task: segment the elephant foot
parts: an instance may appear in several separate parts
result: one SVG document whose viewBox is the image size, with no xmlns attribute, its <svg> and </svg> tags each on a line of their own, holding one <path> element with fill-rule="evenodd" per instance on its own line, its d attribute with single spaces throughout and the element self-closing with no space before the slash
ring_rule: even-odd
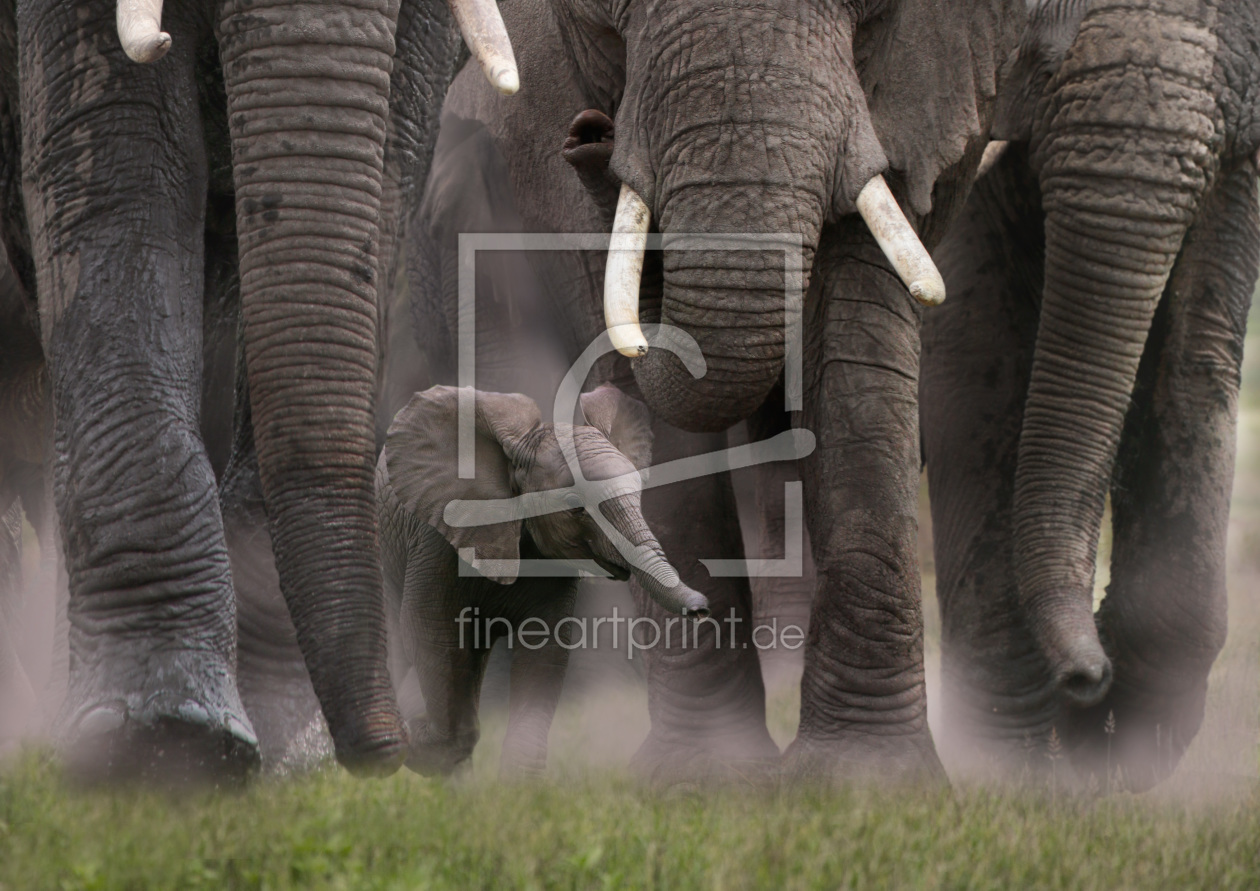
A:
<svg viewBox="0 0 1260 891">
<path fill-rule="evenodd" d="M 154 653 L 127 672 L 110 672 L 78 665 L 62 715 L 59 744 L 70 776 L 83 783 L 96 784 L 138 780 L 163 785 L 240 785 L 260 768 L 258 740 L 241 705 L 226 662 L 195 650 L 174 654 Z"/>
<path fill-rule="evenodd" d="M 1172 697 L 1155 707 L 1116 695 L 1095 708 L 1078 710 L 1071 714 L 1065 739 L 1073 767 L 1080 776 L 1092 778 L 1092 784 L 1111 791 L 1146 792 L 1171 776 L 1200 729 L 1204 708 L 1203 696 L 1190 696 L 1188 703 Z"/>
<path fill-rule="evenodd" d="M 514 757 L 503 757 L 500 763 L 499 778 L 501 782 L 527 783 L 544 780 L 546 774 L 546 767 L 545 760 L 525 759 Z"/>
<path fill-rule="evenodd" d="M 822 738 L 798 735 L 785 752 L 780 775 L 789 782 L 816 783 L 820 781 L 841 784 L 886 786 L 890 784 L 938 786 L 948 786 L 948 779 L 934 747 L 930 734 L 925 731 L 921 733 L 882 736 L 868 733 Z"/>
<path fill-rule="evenodd" d="M 653 730 L 633 757 L 631 763 L 632 770 L 653 786 L 665 789 L 722 784 L 762 786 L 770 784 L 779 765 L 780 752 L 762 727 L 760 733 L 753 731 L 728 735 L 715 739 L 673 737 Z"/>
<path fill-rule="evenodd" d="M 509 743 L 505 743 L 500 758 L 500 779 L 514 781 L 528 781 L 542 778 L 546 771 L 546 750 L 539 752 L 535 747 L 521 748 L 514 747 Z"/>
<path fill-rule="evenodd" d="M 411 739 L 404 763 L 409 770 L 424 776 L 450 776 L 471 767 L 471 756 L 479 734 L 464 734 L 453 739 L 436 736 L 425 717 L 412 718 L 407 724 Z"/>
</svg>

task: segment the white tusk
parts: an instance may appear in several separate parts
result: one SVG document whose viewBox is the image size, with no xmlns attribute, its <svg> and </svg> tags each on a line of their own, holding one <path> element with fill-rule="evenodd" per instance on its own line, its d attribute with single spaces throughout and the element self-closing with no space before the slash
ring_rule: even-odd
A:
<svg viewBox="0 0 1260 891">
<path fill-rule="evenodd" d="M 504 95 L 514 95 L 519 89 L 520 83 L 518 71 L 509 37 L 495 0 L 447 0 L 466 44 L 494 88 Z"/>
<path fill-rule="evenodd" d="M 169 49 L 172 41 L 170 35 L 161 29 L 161 20 L 163 0 L 117 0 L 116 25 L 120 42 L 127 56 L 137 63 L 152 63 L 163 57 Z"/>
<path fill-rule="evenodd" d="M 620 354 L 633 358 L 646 354 L 648 345 L 639 324 L 638 312 L 639 294 L 650 215 L 648 207 L 629 185 L 623 183 L 614 220 L 606 267 L 604 290 L 604 307 L 605 323 L 613 346 Z"/>
<path fill-rule="evenodd" d="M 986 174 L 998 161 L 1008 146 L 1008 141 L 1004 140 L 995 140 L 989 142 L 986 146 L 977 171 L 976 178 L 978 179 Z"/>
<path fill-rule="evenodd" d="M 856 199 L 856 207 L 883 252 L 916 301 L 925 306 L 937 306 L 945 300 L 945 287 L 942 277 L 891 193 L 882 176 L 876 175 L 863 188 Z"/>
</svg>

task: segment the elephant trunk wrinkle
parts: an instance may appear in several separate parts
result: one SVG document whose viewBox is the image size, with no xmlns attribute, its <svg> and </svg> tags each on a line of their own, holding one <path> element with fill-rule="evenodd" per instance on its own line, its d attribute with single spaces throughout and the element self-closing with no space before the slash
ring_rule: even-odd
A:
<svg viewBox="0 0 1260 891">
<path fill-rule="evenodd" d="M 705 596 L 684 584 L 675 568 L 669 563 L 662 548 L 643 517 L 638 493 L 612 498 L 600 507 L 612 524 L 636 550 L 636 554 L 624 555 L 603 542 L 604 558 L 621 565 L 626 565 L 642 587 L 659 605 L 673 613 L 702 618 L 709 616 L 709 603 Z"/>
<path fill-rule="evenodd" d="M 307 3 L 244 4 L 228 0 L 220 25 L 235 173 L 245 351 L 259 468 L 282 589 L 309 672 L 342 762 L 353 769 L 392 770 L 399 765 L 406 738 L 386 667 L 385 623 L 373 487 L 377 301 L 377 254 L 393 26 L 382 10 Z"/>
<path fill-rule="evenodd" d="M 1055 688 L 1070 705 L 1083 708 L 1101 701 L 1111 684 L 1113 668 L 1099 639 L 1092 610 L 1093 574 L 1104 503 L 1148 332 L 1205 181 L 1170 168 L 1160 183 L 1145 183 L 1146 198 L 1129 198 L 1127 189 L 1118 188 L 1108 161 L 1090 175 L 1070 150 L 1063 160 L 1047 154 L 1041 175 L 1046 205 L 1044 298 L 1019 448 L 1015 485 L 1016 569 L 1019 599 L 1034 636 L 1048 660 Z M 1157 153 L 1156 147 L 1139 139 L 1127 151 L 1144 156 Z M 1180 155 L 1194 158 L 1204 147 L 1188 144 Z"/>
<path fill-rule="evenodd" d="M 1112 668 L 1098 636 L 1091 602 L 1095 559 L 1105 501 L 1141 359 L 1157 308 L 1187 231 L 1216 172 L 1220 113 L 1212 90 L 1216 42 L 1209 29 L 1185 17 L 1119 4 L 1100 7 L 1084 20 L 1072 48 L 1055 75 L 1045 117 L 1054 124 L 1032 142 L 1032 161 L 1038 171 L 1046 216 L 1043 302 L 1018 452 L 1014 497 L 1015 567 L 1019 602 L 1063 698 L 1082 708 L 1100 701 L 1110 684 Z"/>
</svg>

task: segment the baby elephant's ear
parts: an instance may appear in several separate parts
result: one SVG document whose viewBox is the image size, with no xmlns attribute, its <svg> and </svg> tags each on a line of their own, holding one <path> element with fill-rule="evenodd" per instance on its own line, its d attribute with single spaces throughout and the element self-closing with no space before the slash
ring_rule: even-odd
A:
<svg viewBox="0 0 1260 891">
<path fill-rule="evenodd" d="M 580 405 L 587 424 L 597 429 L 641 471 L 651 464 L 652 437 L 650 412 L 644 404 L 612 385 L 605 384 L 593 391 L 581 394 Z"/>
<path fill-rule="evenodd" d="M 389 481 L 401 503 L 419 519 L 435 528 L 457 549 L 473 548 L 476 562 L 495 561 L 482 574 L 506 585 L 516 580 L 519 569 L 520 519 L 474 526 L 447 525 L 446 508 L 451 501 L 505 499 L 513 497 L 512 461 L 523 438 L 541 422 L 538 406 L 526 396 L 475 391 L 475 436 L 464 446 L 475 448 L 474 475 L 469 479 L 459 478 L 458 388 L 439 386 L 416 394 L 395 417 L 386 435 L 385 452 Z"/>
</svg>

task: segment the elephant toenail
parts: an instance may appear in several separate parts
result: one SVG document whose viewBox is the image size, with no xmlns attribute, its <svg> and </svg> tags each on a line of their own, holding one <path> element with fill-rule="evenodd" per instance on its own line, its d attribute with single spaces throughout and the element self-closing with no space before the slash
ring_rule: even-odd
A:
<svg viewBox="0 0 1260 891">
<path fill-rule="evenodd" d="M 120 702 L 95 706 L 78 720 L 77 735 L 84 738 L 108 735 L 122 727 L 126 720 L 126 707 Z"/>
<path fill-rule="evenodd" d="M 175 714 L 181 719 L 191 724 L 208 725 L 212 722 L 208 710 L 198 703 L 192 700 L 185 700 L 176 707 Z"/>
<path fill-rule="evenodd" d="M 250 746 L 258 746 L 258 741 L 257 736 L 249 726 L 234 716 L 228 716 L 225 723 L 230 734 L 242 742 Z"/>
</svg>

